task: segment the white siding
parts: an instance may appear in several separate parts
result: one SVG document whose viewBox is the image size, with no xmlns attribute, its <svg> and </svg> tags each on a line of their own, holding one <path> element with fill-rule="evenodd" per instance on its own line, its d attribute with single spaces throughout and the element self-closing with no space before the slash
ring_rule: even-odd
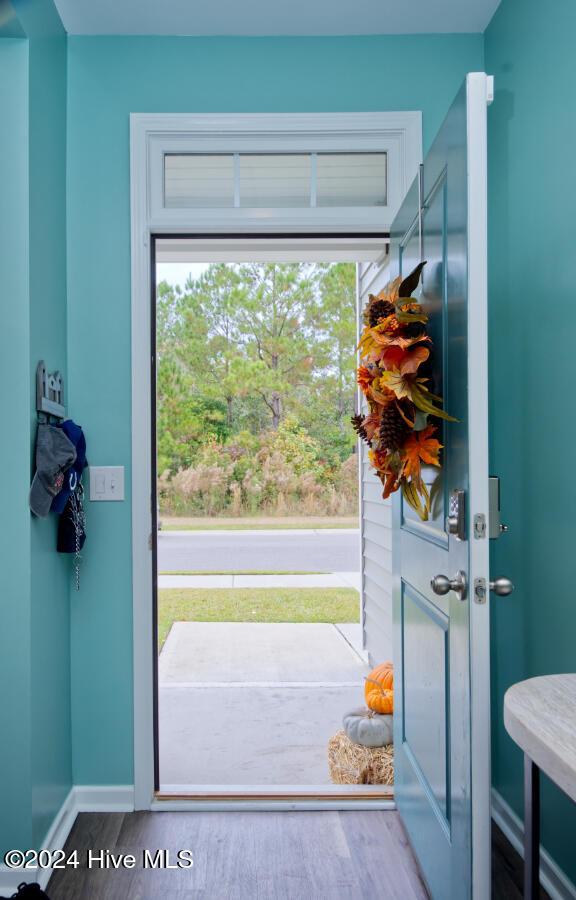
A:
<svg viewBox="0 0 576 900">
<path fill-rule="evenodd" d="M 392 602 L 391 597 L 392 575 L 392 506 L 390 500 L 383 501 L 381 484 L 368 462 L 367 445 L 362 441 L 360 486 L 361 504 L 361 527 L 362 619 L 364 645 L 373 665 L 392 658 Z M 370 293 L 376 294 L 381 291 L 388 279 L 387 261 L 382 265 L 372 264 L 361 264 L 359 270 L 359 309 L 363 308 Z"/>
</svg>

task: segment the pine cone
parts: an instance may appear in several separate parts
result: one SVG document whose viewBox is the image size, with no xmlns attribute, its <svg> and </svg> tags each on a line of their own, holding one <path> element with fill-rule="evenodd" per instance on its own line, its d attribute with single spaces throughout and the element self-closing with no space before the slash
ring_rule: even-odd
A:
<svg viewBox="0 0 576 900">
<path fill-rule="evenodd" d="M 389 301 L 377 298 L 373 296 L 366 310 L 367 323 L 370 327 L 374 327 L 381 319 L 391 315 L 395 312 L 395 305 Z"/>
<path fill-rule="evenodd" d="M 359 414 L 351 417 L 351 422 L 355 431 L 361 439 L 365 441 L 369 444 L 370 442 L 368 438 L 367 432 L 363 424 L 364 420 L 364 416 Z"/>
<path fill-rule="evenodd" d="M 380 429 L 380 439 L 383 447 L 390 451 L 395 451 L 401 446 L 405 439 L 409 430 L 395 403 L 391 403 L 383 412 Z"/>
</svg>

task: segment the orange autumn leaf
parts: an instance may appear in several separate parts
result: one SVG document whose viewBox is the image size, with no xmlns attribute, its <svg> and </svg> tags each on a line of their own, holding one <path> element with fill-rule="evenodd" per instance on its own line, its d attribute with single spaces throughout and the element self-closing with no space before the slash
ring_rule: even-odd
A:
<svg viewBox="0 0 576 900">
<path fill-rule="evenodd" d="M 396 473 L 388 472 L 385 476 L 385 480 L 383 480 L 383 484 L 384 490 L 382 495 L 384 500 L 388 499 L 388 497 L 398 489 L 399 485 L 399 477 Z"/>
<path fill-rule="evenodd" d="M 401 277 L 396 277 L 395 279 L 387 283 L 383 289 L 378 295 L 378 299 L 387 300 L 394 303 L 397 300 L 402 279 Z"/>
<path fill-rule="evenodd" d="M 404 460 L 402 474 L 405 478 L 411 477 L 416 480 L 421 480 L 421 462 L 432 465 L 439 466 L 439 452 L 443 445 L 436 439 L 430 436 L 436 431 L 436 426 L 430 425 L 421 431 L 412 433 L 408 438 L 403 449 L 403 456 Z"/>
<path fill-rule="evenodd" d="M 391 390 L 397 399 L 407 398 L 413 401 L 414 390 L 420 383 L 424 383 L 427 379 L 416 379 L 411 373 L 404 374 L 396 368 L 384 371 L 377 383 L 379 390 Z"/>
<path fill-rule="evenodd" d="M 366 353 L 379 347 L 384 347 L 388 345 L 393 335 L 398 332 L 399 326 L 395 315 L 393 314 L 382 319 L 375 325 L 371 328 L 367 329 L 360 339 L 359 345 Z"/>
<path fill-rule="evenodd" d="M 387 499 L 390 495 L 398 489 L 400 484 L 401 474 L 397 469 L 397 465 L 391 464 L 391 456 L 387 451 L 379 450 L 370 450 L 368 454 L 369 460 L 380 480 L 384 488 L 383 495 L 383 499 Z"/>
<path fill-rule="evenodd" d="M 379 430 L 381 422 L 381 416 L 375 413 L 371 413 L 363 420 L 363 426 L 366 432 L 367 440 L 371 441 Z"/>
<path fill-rule="evenodd" d="M 395 402 L 396 394 L 385 385 L 382 385 L 380 379 L 375 379 L 371 386 L 368 387 L 366 394 L 369 400 L 373 401 L 383 409 L 385 409 L 390 403 Z"/>
<path fill-rule="evenodd" d="M 395 279 L 387 283 L 378 295 L 369 294 L 369 301 L 376 300 L 381 300 L 395 303 L 398 298 L 399 289 L 402 279 L 398 277 Z"/>
<path fill-rule="evenodd" d="M 399 312 L 405 312 L 409 313 L 426 315 L 427 320 L 429 318 L 424 312 L 423 306 L 417 302 L 409 299 L 405 301 L 401 300 L 397 301 L 397 308 Z"/>
<path fill-rule="evenodd" d="M 416 344 L 431 343 L 431 339 L 427 336 L 406 337 L 399 331 L 392 333 L 383 334 L 379 333 L 373 334 L 374 329 L 370 329 L 365 333 L 360 342 L 358 347 L 362 358 L 370 362 L 375 363 L 379 362 L 387 348 L 396 346 L 402 349 L 406 349 Z"/>
<path fill-rule="evenodd" d="M 404 349 L 397 345 L 392 345 L 387 348 L 382 357 L 382 361 L 386 368 L 399 370 L 402 375 L 416 373 L 420 365 L 428 359 L 430 355 L 429 349 L 421 345 L 408 349 Z"/>
<path fill-rule="evenodd" d="M 396 345 L 404 349 L 409 347 L 416 343 L 422 343 L 424 342 L 431 343 L 431 340 L 429 336 L 404 337 L 400 331 L 398 334 L 394 336 L 388 341 L 388 345 L 392 346 Z"/>
<path fill-rule="evenodd" d="M 366 394 L 369 387 L 374 379 L 375 375 L 373 371 L 366 367 L 361 365 L 357 371 L 357 382 L 363 392 Z"/>
<path fill-rule="evenodd" d="M 369 460 L 371 464 L 378 472 L 386 470 L 387 460 L 387 452 L 375 449 L 371 449 L 368 453 Z"/>
</svg>

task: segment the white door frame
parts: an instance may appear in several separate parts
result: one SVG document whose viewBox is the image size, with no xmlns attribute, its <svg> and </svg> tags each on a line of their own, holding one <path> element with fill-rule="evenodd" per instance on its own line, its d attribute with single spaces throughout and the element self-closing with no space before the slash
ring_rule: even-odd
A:
<svg viewBox="0 0 576 900">
<path fill-rule="evenodd" d="M 482 429 L 482 423 L 489 423 L 488 396 L 488 264 L 487 120 L 486 109 L 494 100 L 494 78 L 483 73 L 472 73 L 467 76 L 468 100 L 467 106 L 468 156 L 468 194 L 467 198 L 469 243 L 468 262 L 468 383 L 470 394 L 469 405 L 478 412 L 469 422 L 470 467 L 487 473 L 489 464 L 488 432 Z M 472 820 L 472 890 L 474 898 L 491 897 L 491 843 L 486 824 L 491 820 L 491 762 L 490 629 L 490 598 L 483 605 L 470 598 L 470 610 L 471 751 L 473 763 L 471 774 Z M 471 572 L 488 573 L 490 566 L 489 541 L 471 539 L 469 561 Z M 487 478 L 472 480 L 469 499 L 470 510 L 489 510 L 489 486 Z"/>
<path fill-rule="evenodd" d="M 422 155 L 421 112 L 285 114 L 217 114 L 211 115 L 131 114 L 131 246 L 132 464 L 131 485 L 132 507 L 133 677 L 134 709 L 134 797 L 136 809 L 159 808 L 154 796 L 153 643 L 152 577 L 151 554 L 152 545 L 151 402 L 151 235 L 208 234 L 215 236 L 233 233 L 260 236 L 291 233 L 319 233 L 327 245 L 326 234 L 359 234 L 357 245 L 358 259 L 365 258 L 369 242 L 359 236 L 387 231 L 401 201 L 417 171 Z M 173 149 L 176 142 L 183 152 L 201 146 L 207 153 L 221 148 L 284 151 L 317 148 L 356 151 L 378 148 L 388 151 L 395 171 L 388 170 L 393 205 L 375 210 L 343 209 L 261 210 L 165 209 L 161 207 L 162 147 Z M 340 808 L 369 803 L 390 806 L 390 801 L 338 801 Z M 336 801 L 301 801 L 304 808 L 325 808 Z M 277 808 L 277 804 L 250 800 L 245 808 Z M 175 801 L 174 808 L 198 807 L 198 801 Z M 222 802 L 202 801 L 202 808 L 222 808 Z M 237 247 L 237 241 L 229 241 L 230 262 Z M 171 808 L 167 801 L 160 801 L 162 810 Z M 297 808 L 298 801 L 290 802 L 288 808 Z"/>
</svg>

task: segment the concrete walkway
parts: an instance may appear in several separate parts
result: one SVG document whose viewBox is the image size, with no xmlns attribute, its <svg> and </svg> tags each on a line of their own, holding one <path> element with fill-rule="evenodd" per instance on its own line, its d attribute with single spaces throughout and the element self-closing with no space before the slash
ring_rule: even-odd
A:
<svg viewBox="0 0 576 900">
<path fill-rule="evenodd" d="M 334 572 L 322 574 L 281 575 L 158 575 L 158 585 L 160 589 L 174 588 L 178 589 L 187 588 L 335 588 L 343 587 L 361 590 L 361 576 L 359 572 Z"/>
<path fill-rule="evenodd" d="M 330 785 L 327 764 L 327 741 L 340 728 L 343 714 L 363 704 L 363 686 L 368 667 L 361 654 L 359 625 L 232 623 L 207 623 L 181 622 L 173 625 L 159 660 L 160 771 L 162 788 L 196 785 Z"/>
</svg>

